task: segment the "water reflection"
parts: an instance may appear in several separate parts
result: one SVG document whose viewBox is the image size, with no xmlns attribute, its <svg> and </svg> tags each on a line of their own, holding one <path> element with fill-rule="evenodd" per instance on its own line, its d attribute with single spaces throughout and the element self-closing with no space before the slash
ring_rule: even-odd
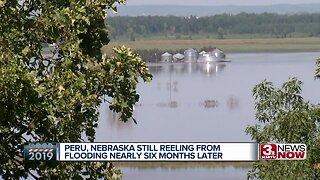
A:
<svg viewBox="0 0 320 180">
<path fill-rule="evenodd" d="M 154 64 L 150 64 L 150 70 L 152 74 L 156 76 L 162 74 L 166 74 L 170 76 L 164 84 L 159 82 L 157 84 L 157 89 L 160 93 L 163 89 L 163 85 L 165 85 L 165 90 L 169 95 L 168 100 L 160 99 L 163 101 L 155 103 L 157 107 L 162 107 L 177 108 L 179 104 L 177 100 L 175 100 L 175 94 L 179 93 L 179 83 L 176 76 L 181 75 L 189 74 L 195 76 L 199 73 L 208 76 L 214 76 L 222 72 L 226 67 L 226 63 L 214 62 L 206 62 L 202 63 L 170 63 Z M 198 104 L 202 107 L 207 108 L 217 108 L 219 105 L 219 101 L 216 99 L 207 99 L 202 102 L 199 98 L 200 103 Z"/>
<path fill-rule="evenodd" d="M 186 74 L 194 74 L 199 72 L 208 76 L 213 76 L 223 72 L 226 67 L 226 62 L 204 62 L 202 63 L 164 63 L 158 64 L 160 63 L 155 64 L 151 64 L 149 65 L 151 73 L 155 75 L 162 73 L 167 73 Z"/>
<path fill-rule="evenodd" d="M 208 62 L 204 63 L 197 63 L 198 69 L 200 69 L 202 72 L 203 73 L 207 75 L 208 76 L 216 75 L 217 74 L 221 72 L 225 69 L 226 65 L 227 64 L 221 63 L 213 63 Z"/>
<path fill-rule="evenodd" d="M 230 110 L 234 110 L 238 108 L 239 106 L 239 98 L 238 98 L 234 96 L 230 96 L 228 99 L 227 104 Z"/>
<path fill-rule="evenodd" d="M 206 108 L 215 108 L 219 106 L 219 101 L 217 100 L 206 100 L 201 104 Z"/>
<path fill-rule="evenodd" d="M 156 103 L 156 106 L 158 107 L 162 107 L 177 108 L 178 106 L 178 102 L 176 101 L 171 101 L 167 102 L 162 102 Z"/>
</svg>

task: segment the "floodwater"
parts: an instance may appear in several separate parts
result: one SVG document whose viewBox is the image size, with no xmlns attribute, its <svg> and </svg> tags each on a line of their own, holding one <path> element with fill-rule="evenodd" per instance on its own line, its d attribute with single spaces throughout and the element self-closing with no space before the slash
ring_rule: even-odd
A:
<svg viewBox="0 0 320 180">
<path fill-rule="evenodd" d="M 320 80 L 314 80 L 315 60 L 320 57 L 320 53 L 256 53 L 254 54 L 231 54 L 226 56 L 230 62 L 208 64 L 186 63 L 149 65 L 155 79 L 150 83 L 139 83 L 138 90 L 141 99 L 135 108 L 134 116 L 138 124 L 132 122 L 124 123 L 118 121 L 117 115 L 109 111 L 106 103 L 100 107 L 100 120 L 97 135 L 97 142 L 252 142 L 251 137 L 244 132 L 248 125 L 255 123 L 254 99 L 252 95 L 253 86 L 265 79 L 272 81 L 278 87 L 290 77 L 296 77 L 303 81 L 302 93 L 305 98 L 313 103 L 320 102 L 320 95 L 317 90 L 320 86 Z M 174 169 L 156 168 L 123 168 L 124 179 L 222 179 L 245 179 L 248 169 L 228 167 L 224 168 L 191 167 Z"/>
</svg>

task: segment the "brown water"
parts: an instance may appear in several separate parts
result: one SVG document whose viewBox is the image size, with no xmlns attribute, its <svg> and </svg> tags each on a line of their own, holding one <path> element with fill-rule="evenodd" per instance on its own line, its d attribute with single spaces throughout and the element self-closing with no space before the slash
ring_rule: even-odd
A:
<svg viewBox="0 0 320 180">
<path fill-rule="evenodd" d="M 97 133 L 97 141 L 128 142 L 175 142 L 179 141 L 190 142 L 225 142 L 242 142 L 253 141 L 244 131 L 247 125 L 255 123 L 254 100 L 252 96 L 252 89 L 254 85 L 265 79 L 273 81 L 275 85 L 280 85 L 294 75 L 304 82 L 302 95 L 313 103 L 320 102 L 320 95 L 316 90 L 320 88 L 320 82 L 314 80 L 315 64 L 315 59 L 320 56 L 320 53 L 283 53 L 271 54 L 261 53 L 259 54 L 233 54 L 227 55 L 227 59 L 233 62 L 209 64 L 204 63 L 200 64 L 193 63 L 150 65 L 154 78 L 152 82 L 148 84 L 141 83 L 138 88 L 138 92 L 141 96 L 139 104 L 135 108 L 134 116 L 138 123 L 137 125 L 131 122 L 125 124 L 117 120 L 117 115 L 109 111 L 106 104 L 102 105 L 100 109 L 101 116 Z M 124 168 L 125 179 L 170 179 L 212 179 L 216 178 L 221 179 L 244 179 L 248 169 L 226 168 L 201 168 L 194 168 L 166 169 L 160 168 L 146 169 Z"/>
</svg>

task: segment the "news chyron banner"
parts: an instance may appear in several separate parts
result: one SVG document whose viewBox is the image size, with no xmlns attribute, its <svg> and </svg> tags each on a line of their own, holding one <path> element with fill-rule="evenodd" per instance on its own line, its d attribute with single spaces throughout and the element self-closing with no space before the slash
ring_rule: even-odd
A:
<svg viewBox="0 0 320 180">
<path fill-rule="evenodd" d="M 177 143 L 32 143 L 24 146 L 24 159 L 28 161 L 111 161 L 247 161 L 270 160 L 304 160 L 307 156 L 307 148 L 306 144 L 268 144 L 246 143 L 182 143 Z"/>
<path fill-rule="evenodd" d="M 307 148 L 306 144 L 260 144 L 260 159 L 263 160 L 302 160 L 306 159 L 307 155 Z"/>
<path fill-rule="evenodd" d="M 24 150 L 24 159 L 27 161 L 73 161 L 259 161 L 259 144 L 255 143 L 180 143 L 182 142 L 174 143 L 157 143 L 151 142 L 153 143 L 34 143 L 25 145 Z"/>
</svg>

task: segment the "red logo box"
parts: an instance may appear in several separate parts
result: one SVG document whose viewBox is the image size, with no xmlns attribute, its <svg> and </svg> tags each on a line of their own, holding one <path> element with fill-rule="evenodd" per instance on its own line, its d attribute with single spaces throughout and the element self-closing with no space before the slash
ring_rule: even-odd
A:
<svg viewBox="0 0 320 180">
<path fill-rule="evenodd" d="M 263 160 L 272 160 L 277 159 L 277 145 L 275 144 L 261 144 L 260 147 L 260 159 Z"/>
</svg>

